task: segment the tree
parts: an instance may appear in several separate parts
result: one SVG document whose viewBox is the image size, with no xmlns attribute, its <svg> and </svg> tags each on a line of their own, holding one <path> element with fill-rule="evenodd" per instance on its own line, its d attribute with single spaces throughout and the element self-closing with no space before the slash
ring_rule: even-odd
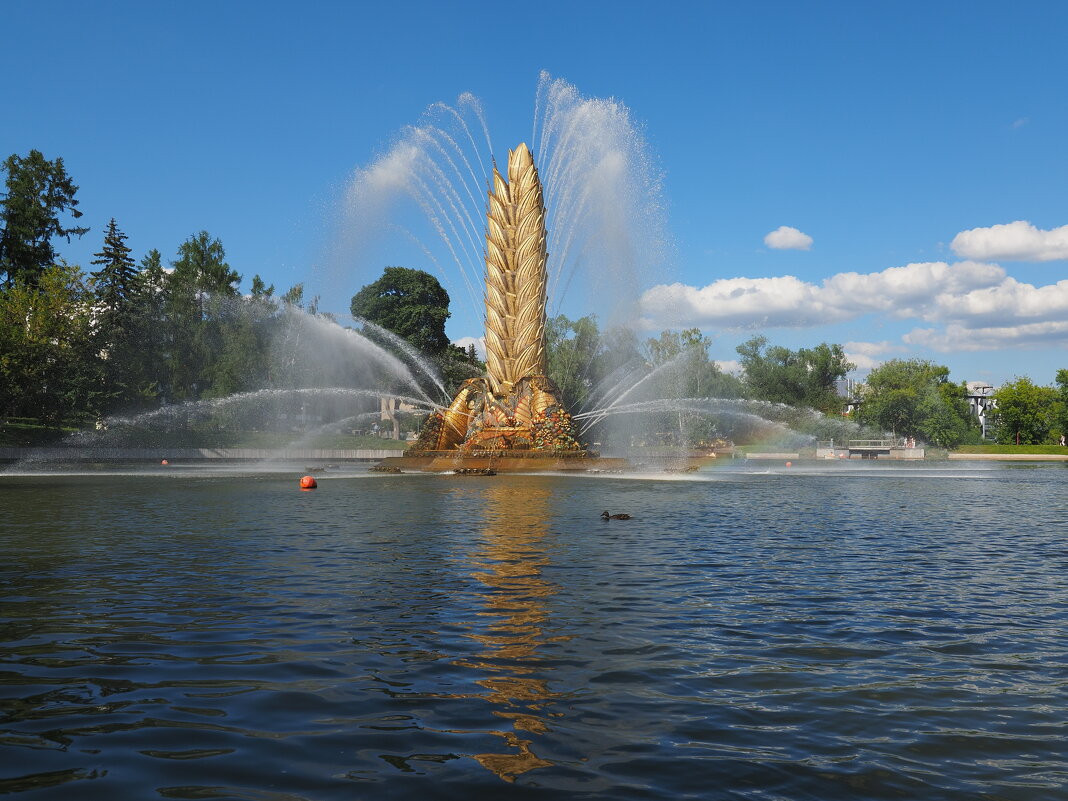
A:
<svg viewBox="0 0 1068 801">
<path fill-rule="evenodd" d="M 259 298 L 267 300 L 273 296 L 275 289 L 273 284 L 268 287 L 264 282 L 260 276 L 257 274 L 253 276 L 251 288 L 251 295 L 255 298 Z"/>
<path fill-rule="evenodd" d="M 45 269 L 54 263 L 56 258 L 52 243 L 53 237 L 65 237 L 69 243 L 71 235 L 81 236 L 88 231 L 87 227 L 65 227 L 59 216 L 67 211 L 75 220 L 83 215 L 74 196 L 78 189 L 66 173 L 61 157 L 49 162 L 38 150 L 32 150 L 24 159 L 14 153 L 5 160 L 2 167 L 6 174 L 6 192 L 0 200 L 0 272 L 4 286 L 10 287 L 16 278 L 22 278 L 34 286 Z"/>
<path fill-rule="evenodd" d="M 744 395 L 744 387 L 738 378 L 722 371 L 709 355 L 713 341 L 696 328 L 679 331 L 664 330 L 658 338 L 646 340 L 645 349 L 649 363 L 656 368 L 660 368 L 660 380 L 655 383 L 662 395 L 683 398 L 738 398 Z"/>
<path fill-rule="evenodd" d="M 1051 436 L 1061 412 L 1059 393 L 1051 387 L 1036 386 L 1028 377 L 1021 377 L 1000 387 L 994 394 L 996 405 L 994 415 L 997 428 L 997 441 L 1002 444 L 1015 444 L 1028 445 L 1049 443 L 1053 441 Z"/>
<path fill-rule="evenodd" d="M 740 356 L 748 391 L 757 399 L 797 406 L 806 406 L 828 413 L 837 412 L 843 404 L 835 386 L 836 381 L 844 377 L 855 365 L 847 361 L 841 345 L 822 343 L 814 348 L 793 351 L 781 346 L 767 347 L 768 341 L 765 336 L 756 336 L 735 348 Z"/>
<path fill-rule="evenodd" d="M 33 284 L 27 277 L 17 277 L 9 288 L 3 292 L 0 304 L 0 414 L 38 418 L 51 423 L 83 422 L 97 412 L 100 402 L 100 367 L 92 336 L 92 299 L 80 269 L 60 261 L 39 274 Z"/>
<path fill-rule="evenodd" d="M 1059 413 L 1055 421 L 1058 435 L 1068 435 L 1068 369 L 1062 369 L 1057 370 L 1055 381 L 1058 387 L 1059 403 Z"/>
<path fill-rule="evenodd" d="M 104 374 L 108 406 L 121 407 L 136 396 L 145 383 L 142 373 L 143 362 L 140 357 L 143 346 L 141 325 L 142 319 L 136 306 L 140 293 L 140 276 L 135 262 L 130 256 L 130 248 L 125 245 L 126 235 L 118 229 L 116 221 L 113 217 L 109 223 L 102 249 L 91 263 L 101 268 L 92 274 L 92 287 L 96 299 L 98 347 L 106 362 Z"/>
<path fill-rule="evenodd" d="M 170 382 L 168 394 L 172 399 L 198 398 L 209 385 L 208 368 L 219 356 L 224 348 L 219 316 L 227 313 L 238 293 L 239 274 L 228 266 L 222 242 L 205 231 L 200 231 L 179 245 L 177 259 L 172 261 L 173 271 L 166 278 L 166 303 L 165 312 L 168 346 L 167 363 Z"/>
<path fill-rule="evenodd" d="M 203 230 L 189 238 L 179 246 L 178 259 L 172 262 L 174 270 L 172 276 L 176 283 L 184 283 L 204 293 L 226 296 L 235 296 L 242 277 L 225 262 L 225 250 L 220 240 L 211 236 L 208 232 Z"/>
<path fill-rule="evenodd" d="M 916 437 L 939 447 L 952 448 L 968 440 L 979 440 L 978 422 L 971 413 L 966 398 L 966 385 L 949 382 L 949 368 L 919 359 L 894 359 L 872 370 L 867 380 L 862 404 L 856 415 L 859 422 L 892 432 L 897 436 Z"/>
<path fill-rule="evenodd" d="M 153 401 L 171 385 L 169 370 L 170 330 L 167 319 L 169 275 L 163 267 L 161 253 L 156 249 L 152 249 L 141 259 L 136 298 L 134 304 L 139 344 L 137 355 L 141 366 L 139 372 L 145 382 L 140 394 L 143 402 Z"/>
<path fill-rule="evenodd" d="M 367 320 L 400 336 L 421 352 L 433 356 L 439 356 L 451 344 L 445 333 L 445 323 L 450 315 L 449 308 L 450 299 L 448 293 L 433 276 L 423 271 L 389 265 L 378 280 L 361 288 L 351 301 L 350 311 L 354 317 Z"/>
<path fill-rule="evenodd" d="M 95 292 L 99 300 L 107 310 L 112 311 L 128 305 L 135 293 L 138 273 L 135 261 L 130 257 L 131 249 L 125 245 L 126 235 L 118 229 L 116 221 L 113 217 L 109 223 L 101 252 L 93 254 L 96 258 L 90 264 L 101 265 L 100 270 L 93 272 Z"/>
<path fill-rule="evenodd" d="M 561 392 L 561 400 L 573 412 L 583 409 L 602 376 L 603 367 L 599 362 L 605 348 L 595 318 L 592 314 L 573 321 L 561 314 L 547 321 L 546 334 L 547 367 L 549 375 Z"/>
</svg>

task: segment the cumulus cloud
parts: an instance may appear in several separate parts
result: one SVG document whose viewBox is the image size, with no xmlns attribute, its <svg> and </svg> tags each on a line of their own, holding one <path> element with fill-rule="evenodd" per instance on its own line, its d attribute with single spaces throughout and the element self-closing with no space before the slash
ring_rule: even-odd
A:
<svg viewBox="0 0 1068 801">
<path fill-rule="evenodd" d="M 966 260 L 952 264 L 941 262 L 916 263 L 872 273 L 838 273 L 817 284 L 792 277 L 719 279 L 704 287 L 675 284 L 655 286 L 642 295 L 643 324 L 648 328 L 685 327 L 748 329 L 813 327 L 875 315 L 898 319 L 924 320 L 935 327 L 917 328 L 902 338 L 904 342 L 947 352 L 1068 345 L 1068 279 L 1040 287 L 1019 281 L 994 264 Z M 862 368 L 871 367 L 901 349 L 888 343 L 851 342 L 843 346 L 850 360 Z"/>
<path fill-rule="evenodd" d="M 809 250 L 813 243 L 812 237 L 793 227 L 787 226 L 781 226 L 777 229 L 767 234 L 764 238 L 765 245 L 773 249 L 786 249 Z"/>
<path fill-rule="evenodd" d="M 877 367 L 885 361 L 887 356 L 906 352 L 906 348 L 901 345 L 889 341 L 873 342 L 858 342 L 853 341 L 844 343 L 843 349 L 848 360 L 856 365 L 856 369 L 869 370 Z"/>
<path fill-rule="evenodd" d="M 1049 320 L 1019 325 L 975 327 L 955 322 L 943 328 L 918 328 L 904 335 L 901 339 L 910 344 L 924 346 L 940 352 L 980 351 L 1018 348 L 1063 347 L 1068 340 L 1068 320 Z"/>
<path fill-rule="evenodd" d="M 743 373 L 743 368 L 739 360 L 715 360 L 715 364 L 722 372 L 739 376 Z"/>
<path fill-rule="evenodd" d="M 486 359 L 485 338 L 481 337 L 476 338 L 468 336 L 469 337 L 463 337 L 452 342 L 453 345 L 460 347 L 466 350 L 470 345 L 474 345 L 478 358 L 484 361 Z"/>
<path fill-rule="evenodd" d="M 1068 259 L 1068 225 L 1049 230 L 1039 229 L 1027 221 L 1020 220 L 1009 223 L 962 231 L 955 236 L 951 244 L 952 249 L 960 256 L 973 259 L 996 259 L 1016 261 L 1047 261 Z"/>
<path fill-rule="evenodd" d="M 902 318 L 936 319 L 941 304 L 975 290 L 998 285 L 1005 280 L 1004 270 L 997 265 L 966 261 L 950 265 L 944 262 L 917 263 L 866 274 L 852 272 L 835 274 L 817 285 L 791 276 L 752 279 L 740 278 L 721 279 L 701 288 L 681 284 L 659 285 L 645 291 L 641 300 L 644 321 L 650 329 L 677 326 L 718 327 L 749 329 L 772 327 L 809 327 L 854 319 L 868 313 L 879 312 Z"/>
</svg>

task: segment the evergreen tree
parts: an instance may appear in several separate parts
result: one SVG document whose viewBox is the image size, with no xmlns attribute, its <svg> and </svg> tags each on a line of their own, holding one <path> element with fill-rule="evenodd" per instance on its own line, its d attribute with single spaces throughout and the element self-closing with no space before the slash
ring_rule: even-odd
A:
<svg viewBox="0 0 1068 801">
<path fill-rule="evenodd" d="M 147 382 L 144 374 L 143 345 L 143 318 L 136 306 L 139 296 L 140 276 L 135 262 L 130 255 L 130 248 L 125 245 L 126 235 L 120 231 L 114 218 L 109 222 L 102 249 L 91 263 L 101 268 L 91 275 L 97 310 L 97 338 L 100 353 L 104 361 L 104 381 L 109 411 L 125 407 L 142 393 Z"/>
<path fill-rule="evenodd" d="M 174 269 L 173 277 L 176 283 L 185 284 L 203 293 L 225 296 L 235 296 L 242 277 L 227 264 L 225 250 L 220 240 L 211 236 L 208 232 L 203 230 L 192 236 L 180 245 L 177 259 L 171 263 Z"/>
<path fill-rule="evenodd" d="M 169 371 L 170 331 L 167 318 L 168 296 L 168 274 L 162 265 L 161 253 L 156 249 L 152 249 L 141 259 L 136 299 L 134 305 L 136 312 L 136 324 L 140 345 L 138 355 L 142 366 L 140 372 L 145 382 L 141 392 L 141 398 L 145 403 L 161 396 L 167 400 L 167 391 L 172 383 Z"/>
<path fill-rule="evenodd" d="M 6 192 L 0 200 L 0 276 L 4 286 L 11 286 L 16 278 L 23 278 L 34 286 L 45 269 L 55 263 L 56 255 L 52 246 L 53 237 L 65 237 L 69 243 L 71 235 L 81 236 L 88 231 L 87 227 L 66 227 L 60 222 L 59 215 L 67 211 L 75 220 L 83 215 L 74 196 L 78 189 L 66 173 L 61 157 L 49 162 L 38 150 L 33 150 L 23 159 L 14 153 L 3 162 L 2 168 L 6 173 Z"/>
<path fill-rule="evenodd" d="M 100 265 L 100 269 L 92 273 L 94 292 L 101 310 L 101 321 L 105 329 L 114 328 L 128 328 L 132 305 L 137 295 L 139 274 L 134 260 L 130 255 L 131 249 L 125 245 L 126 235 L 118 229 L 116 221 L 113 217 L 109 223 L 102 250 L 94 254 L 95 258 L 90 264 Z"/>
<path fill-rule="evenodd" d="M 229 300 L 236 297 L 240 276 L 225 262 L 225 250 L 220 240 L 211 236 L 207 231 L 201 231 L 181 244 L 173 268 L 166 281 L 166 303 L 165 312 L 168 342 L 167 362 L 170 380 L 169 395 L 171 399 L 196 399 L 209 385 L 208 367 L 222 352 L 222 337 L 219 328 L 219 316 L 227 310 Z"/>
</svg>

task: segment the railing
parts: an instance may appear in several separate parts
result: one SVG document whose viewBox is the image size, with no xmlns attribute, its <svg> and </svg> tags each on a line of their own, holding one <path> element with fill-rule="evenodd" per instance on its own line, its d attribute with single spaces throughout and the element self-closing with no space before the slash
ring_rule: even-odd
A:
<svg viewBox="0 0 1068 801">
<path fill-rule="evenodd" d="M 889 439 L 881 439 L 873 440 L 849 440 L 848 445 L 849 449 L 853 450 L 862 449 L 889 449 L 896 446 L 895 440 Z"/>
</svg>

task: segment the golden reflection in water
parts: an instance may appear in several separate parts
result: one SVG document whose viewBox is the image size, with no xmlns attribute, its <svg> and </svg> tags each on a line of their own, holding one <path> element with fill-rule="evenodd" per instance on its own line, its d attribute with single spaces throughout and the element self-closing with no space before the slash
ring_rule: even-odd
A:
<svg viewBox="0 0 1068 801">
<path fill-rule="evenodd" d="M 467 635 L 486 647 L 477 657 L 458 661 L 459 665 L 486 671 L 486 677 L 475 682 L 489 691 L 483 696 L 494 706 L 493 714 L 510 722 L 513 731 L 492 731 L 503 738 L 511 752 L 471 755 L 482 765 L 509 783 L 526 771 L 553 765 L 532 752 L 530 739 L 524 739 L 518 732 L 541 734 L 551 731 L 542 707 L 555 696 L 548 687 L 538 653 L 539 646 L 548 641 L 544 632 L 549 616 L 544 601 L 555 593 L 557 588 L 542 577 L 542 570 L 549 562 L 546 543 L 550 491 L 534 487 L 502 483 L 486 490 L 485 524 L 479 549 L 473 555 L 475 570 L 471 575 L 485 585 L 484 610 L 478 614 L 487 620 L 480 633 Z"/>
</svg>

